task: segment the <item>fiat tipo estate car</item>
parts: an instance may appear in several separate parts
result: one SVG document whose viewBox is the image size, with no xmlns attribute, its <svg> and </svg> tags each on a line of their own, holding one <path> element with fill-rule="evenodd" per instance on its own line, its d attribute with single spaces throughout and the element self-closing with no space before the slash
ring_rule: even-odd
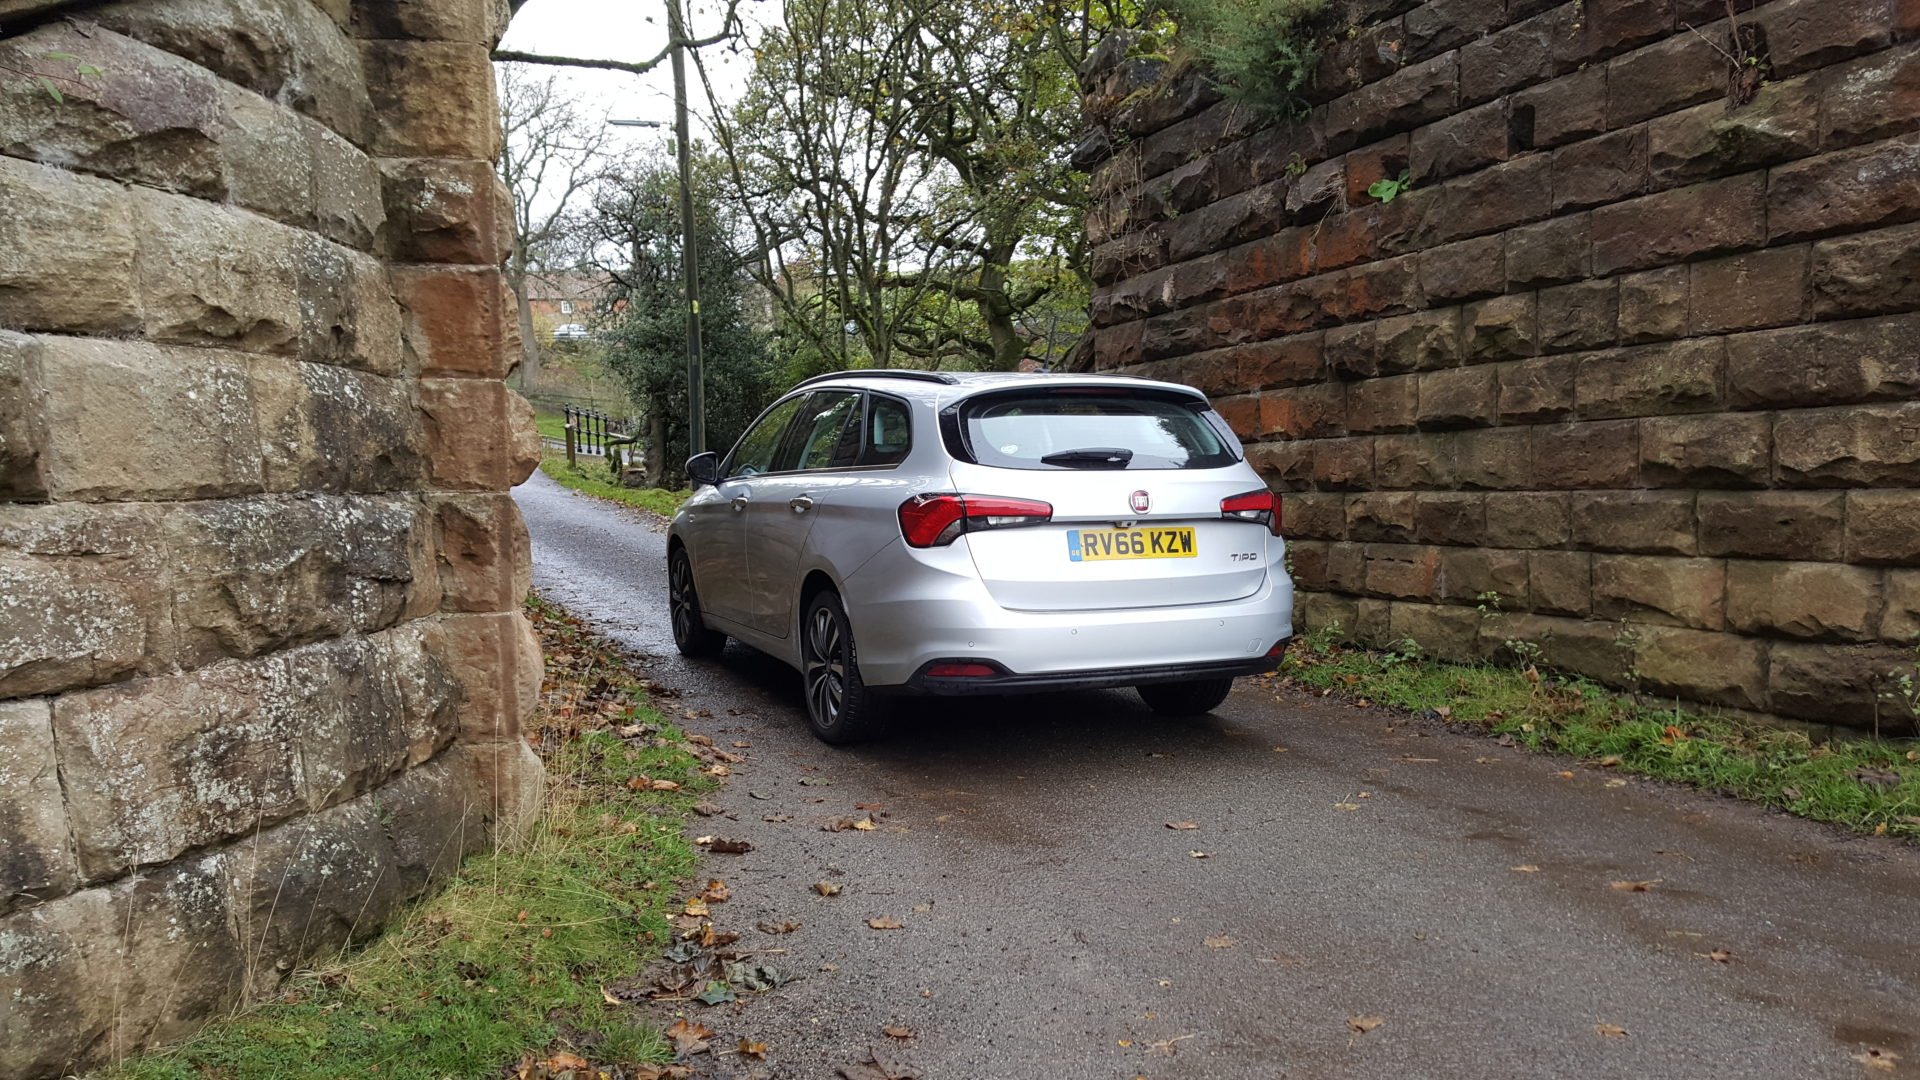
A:
<svg viewBox="0 0 1920 1080">
<path fill-rule="evenodd" d="M 802 673 L 809 721 L 820 739 L 844 744 L 875 732 L 893 696 L 988 694 L 1130 686 L 1158 713 L 1197 715 L 1222 703 L 1235 676 L 1271 668 L 1290 629 L 1293 587 L 1283 567 L 1282 505 L 1243 457 L 1232 431 L 1201 394 L 1185 386 L 1121 377 L 868 370 L 808 379 L 765 411 L 724 458 L 708 452 L 687 462 L 696 490 L 672 520 L 668 545 L 672 630 L 683 654 L 713 655 L 730 637 L 791 664 Z"/>
</svg>

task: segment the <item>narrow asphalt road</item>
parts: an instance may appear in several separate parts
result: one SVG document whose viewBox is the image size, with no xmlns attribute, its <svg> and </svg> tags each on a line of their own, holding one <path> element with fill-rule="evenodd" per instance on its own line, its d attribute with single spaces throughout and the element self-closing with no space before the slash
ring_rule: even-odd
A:
<svg viewBox="0 0 1920 1080">
<path fill-rule="evenodd" d="M 733 900 L 714 909 L 719 927 L 743 932 L 742 945 L 807 977 L 738 1008 L 700 1011 L 722 1050 L 744 1036 L 769 1044 L 766 1061 L 703 1055 L 700 1075 L 826 1078 L 874 1048 L 921 1080 L 1343 1077 L 1796 1078 L 1888 1076 L 1854 1058 L 1870 1046 L 1904 1056 L 1891 1075 L 1920 1074 L 1920 856 L 1894 842 L 1860 839 L 1731 801 L 1636 780 L 1609 788 L 1610 774 L 1385 713 L 1244 684 L 1212 718 L 1182 724 L 1153 718 L 1126 692 L 911 707 L 887 742 L 846 752 L 818 744 L 806 730 L 793 672 L 736 644 L 717 662 L 685 662 L 666 630 L 663 526 L 649 516 L 569 493 L 538 474 L 515 493 L 532 529 L 535 587 L 637 652 L 655 680 L 681 690 L 688 729 L 750 746 L 702 830 L 753 842 L 746 856 L 709 855 L 706 871 L 730 884 Z M 822 825 L 876 805 L 877 830 L 829 832 Z M 754 929 L 766 919 L 803 925 L 778 937 Z M 1657 881 L 1648 892 L 1619 891 L 1614 881 Z M 882 1034 L 889 1023 L 918 1033 L 906 1041 Z M 812 890 L 820 880 L 844 886 L 830 899 Z M 1364 1016 L 1383 1021 L 1363 1034 L 1348 1022 Z M 904 928 L 873 931 L 866 920 L 888 918 Z"/>
</svg>

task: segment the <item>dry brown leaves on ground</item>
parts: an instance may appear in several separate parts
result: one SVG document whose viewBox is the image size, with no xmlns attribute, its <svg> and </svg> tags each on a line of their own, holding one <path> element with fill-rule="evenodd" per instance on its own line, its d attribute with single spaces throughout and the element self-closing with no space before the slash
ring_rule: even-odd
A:
<svg viewBox="0 0 1920 1080">
<path fill-rule="evenodd" d="M 704 1052 L 710 1048 L 709 1040 L 713 1037 L 715 1031 L 698 1022 L 682 1017 L 667 1028 L 665 1034 L 673 1042 L 675 1051 L 678 1056 L 685 1057 Z"/>
<path fill-rule="evenodd" d="M 869 927 L 874 930 L 894 930 L 901 929 L 905 926 L 900 920 L 890 917 L 877 917 L 866 920 Z"/>
</svg>

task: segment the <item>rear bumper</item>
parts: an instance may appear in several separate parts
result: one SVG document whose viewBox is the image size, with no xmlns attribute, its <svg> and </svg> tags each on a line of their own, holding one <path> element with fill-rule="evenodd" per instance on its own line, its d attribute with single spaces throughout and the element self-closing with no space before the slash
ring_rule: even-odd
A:
<svg viewBox="0 0 1920 1080">
<path fill-rule="evenodd" d="M 847 580 L 843 592 L 858 648 L 862 679 L 877 691 L 937 693 L 1002 693 L 1109 686 L 1237 675 L 1268 669 L 1267 650 L 1291 634 L 1293 589 L 1278 557 L 1270 561 L 1267 581 L 1252 595 L 1233 601 L 1198 605 L 1071 612 L 1031 612 L 1002 609 L 987 593 L 964 550 L 907 551 L 897 539 Z M 931 681 L 922 670 L 932 661 L 985 660 L 1005 673 L 1001 677 Z"/>
<path fill-rule="evenodd" d="M 993 677 L 935 677 L 927 675 L 925 667 L 902 685 L 871 687 L 874 692 L 886 695 L 973 696 L 1089 690 L 1232 677 L 1264 673 L 1279 663 L 1278 657 L 1263 656 L 1256 659 L 1192 664 L 1161 665 L 1088 671 L 1018 674 L 1009 672 Z"/>
</svg>

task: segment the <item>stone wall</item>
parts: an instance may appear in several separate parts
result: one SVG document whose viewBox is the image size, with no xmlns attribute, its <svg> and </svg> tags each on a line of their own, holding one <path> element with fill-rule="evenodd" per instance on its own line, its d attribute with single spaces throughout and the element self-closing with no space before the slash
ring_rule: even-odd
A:
<svg viewBox="0 0 1920 1080">
<path fill-rule="evenodd" d="M 541 768 L 518 734 L 540 678 L 538 648 L 518 606 L 528 587 L 527 539 L 508 489 L 536 462 L 530 409 L 501 382 L 519 350 L 499 268 L 511 215 L 490 165 L 500 146 L 488 51 L 504 27 L 505 5 L 484 0 L 156 0 L 110 4 L 0 3 L 0 507 L 0 1075 L 53 1076 L 179 1036 L 308 959 L 368 934 L 498 829 L 523 826 L 541 794 Z M 48 73 L 58 97 L 26 73 Z"/>
<path fill-rule="evenodd" d="M 1446 658 L 1511 657 L 1506 641 L 1532 641 L 1559 668 L 1697 703 L 1863 729 L 1874 722 L 1876 691 L 1920 629 L 1920 223 L 1920 5 L 1910 0 L 1742 0 L 1732 21 L 1725 0 L 1358 0 L 1320 67 L 1312 114 L 1300 123 L 1270 124 L 1159 61 L 1126 57 L 1117 38 L 1083 75 L 1093 132 L 1076 154 L 1093 173 L 1093 366 L 1190 383 L 1212 393 L 1272 485 L 1283 492 L 1305 628 L 1332 625 L 1373 644 L 1411 637 Z M 1368 188 L 1405 170 L 1414 188 L 1384 204 Z"/>
</svg>

